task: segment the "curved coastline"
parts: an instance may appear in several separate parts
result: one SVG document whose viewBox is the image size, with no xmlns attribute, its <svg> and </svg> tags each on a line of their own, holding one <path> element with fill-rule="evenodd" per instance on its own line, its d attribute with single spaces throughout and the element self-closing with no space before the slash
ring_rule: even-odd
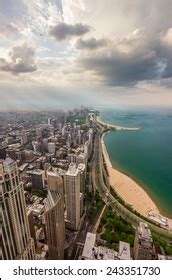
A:
<svg viewBox="0 0 172 280">
<path fill-rule="evenodd" d="M 109 174 L 109 178 L 110 184 L 118 194 L 120 196 L 137 211 L 141 214 L 146 217 L 149 217 L 150 212 L 160 217 L 165 218 L 168 222 L 170 228 L 172 229 L 172 219 L 169 218 L 164 216 L 162 212 L 146 191 L 144 190 L 142 186 L 138 183 L 133 178 L 121 171 L 117 168 L 113 166 L 106 148 L 104 141 L 105 132 L 102 136 L 101 139 L 102 145 L 102 149 L 107 168 Z"/>
<path fill-rule="evenodd" d="M 106 148 L 104 141 L 104 135 L 106 134 L 105 132 L 102 136 L 102 147 L 103 153 L 107 166 L 108 171 L 109 173 L 109 177 L 110 183 L 114 189 L 125 201 L 133 206 L 133 208 L 143 215 L 147 217 L 149 212 L 152 211 L 155 213 L 160 215 L 160 211 L 148 194 L 142 187 L 141 185 L 137 183 L 134 179 L 117 168 L 113 166 Z M 141 203 L 135 198 L 142 198 L 143 204 L 139 204 Z"/>
<path fill-rule="evenodd" d="M 140 127 L 125 127 L 117 125 L 107 123 L 103 121 L 100 117 L 99 115 L 97 118 L 97 121 L 100 125 L 108 127 L 109 129 L 122 130 L 133 131 L 137 131 L 141 129 Z"/>
</svg>

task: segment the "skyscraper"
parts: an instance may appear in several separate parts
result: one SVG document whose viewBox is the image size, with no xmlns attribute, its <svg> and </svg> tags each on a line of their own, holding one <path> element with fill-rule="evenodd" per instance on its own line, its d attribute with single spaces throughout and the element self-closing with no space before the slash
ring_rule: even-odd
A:
<svg viewBox="0 0 172 280">
<path fill-rule="evenodd" d="M 83 193 L 85 192 L 85 188 L 86 174 L 86 165 L 85 164 L 81 164 L 81 162 L 78 166 L 78 168 L 80 172 L 80 192 Z"/>
<path fill-rule="evenodd" d="M 66 226 L 71 229 L 76 230 L 78 229 L 80 221 L 80 171 L 74 163 L 71 163 L 68 170 L 65 175 L 65 189 L 66 201 L 66 205 L 67 217 Z"/>
<path fill-rule="evenodd" d="M 0 162 L 0 188 L 1 192 L 0 194 L 2 209 L 2 259 L 10 260 L 11 259 L 35 259 L 35 251 L 34 242 L 30 234 L 28 219 L 26 209 L 23 185 L 20 181 L 19 176 L 17 164 L 12 159 L 7 156 L 5 160 Z"/>
<path fill-rule="evenodd" d="M 45 221 L 46 224 L 47 238 L 49 250 L 49 259 L 54 260 L 60 260 L 64 259 L 64 249 L 65 233 L 64 212 L 64 202 L 63 185 L 63 181 L 61 177 L 54 171 L 50 171 L 48 172 L 47 173 L 47 178 L 48 192 L 46 204 Z"/>
<path fill-rule="evenodd" d="M 151 260 L 153 257 L 153 241 L 152 236 L 147 224 L 141 221 L 137 229 L 136 230 L 134 245 L 134 259 L 143 260 Z"/>
</svg>

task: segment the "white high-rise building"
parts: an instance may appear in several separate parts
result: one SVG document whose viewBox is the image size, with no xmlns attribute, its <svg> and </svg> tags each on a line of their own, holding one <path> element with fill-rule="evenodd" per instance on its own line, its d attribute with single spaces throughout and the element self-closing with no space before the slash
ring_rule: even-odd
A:
<svg viewBox="0 0 172 280">
<path fill-rule="evenodd" d="M 31 237 L 30 232 L 27 214 L 23 186 L 19 178 L 19 174 L 17 165 L 11 158 L 7 157 L 5 160 L 0 162 L 0 190 L 2 190 L 2 193 L 0 193 L 0 199 L 2 207 L 2 259 L 8 260 L 21 259 L 36 259 L 35 252 L 34 242 Z"/>
<path fill-rule="evenodd" d="M 76 230 L 78 229 L 80 221 L 80 170 L 78 169 L 76 164 L 72 163 L 71 163 L 68 170 L 65 175 L 65 189 L 66 201 L 66 205 L 67 217 L 66 226 L 71 229 Z"/>
</svg>

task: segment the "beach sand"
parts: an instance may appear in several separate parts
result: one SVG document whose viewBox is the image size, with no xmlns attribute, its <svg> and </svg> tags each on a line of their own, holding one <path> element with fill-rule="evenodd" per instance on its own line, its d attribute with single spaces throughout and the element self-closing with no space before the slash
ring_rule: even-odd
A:
<svg viewBox="0 0 172 280">
<path fill-rule="evenodd" d="M 137 210 L 138 212 L 147 217 L 148 217 L 149 212 L 151 211 L 155 214 L 161 215 L 160 214 L 160 212 L 158 208 L 149 196 L 138 183 L 133 180 L 133 179 L 119 171 L 113 167 L 110 160 L 102 137 L 102 144 L 103 154 L 106 162 L 109 175 L 110 184 L 118 194 L 120 196 L 129 204 L 132 205 L 133 209 Z"/>
</svg>

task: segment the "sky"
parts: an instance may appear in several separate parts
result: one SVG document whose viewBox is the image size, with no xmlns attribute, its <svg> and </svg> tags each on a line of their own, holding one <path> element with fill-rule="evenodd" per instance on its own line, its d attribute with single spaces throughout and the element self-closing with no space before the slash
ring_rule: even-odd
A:
<svg viewBox="0 0 172 280">
<path fill-rule="evenodd" d="M 99 106 L 172 106 L 172 22 L 171 18 L 172 0 L 93 0 L 0 0 L 0 110 L 25 109 L 48 109 L 67 106 L 77 106 L 81 105 L 98 107 Z"/>
</svg>

